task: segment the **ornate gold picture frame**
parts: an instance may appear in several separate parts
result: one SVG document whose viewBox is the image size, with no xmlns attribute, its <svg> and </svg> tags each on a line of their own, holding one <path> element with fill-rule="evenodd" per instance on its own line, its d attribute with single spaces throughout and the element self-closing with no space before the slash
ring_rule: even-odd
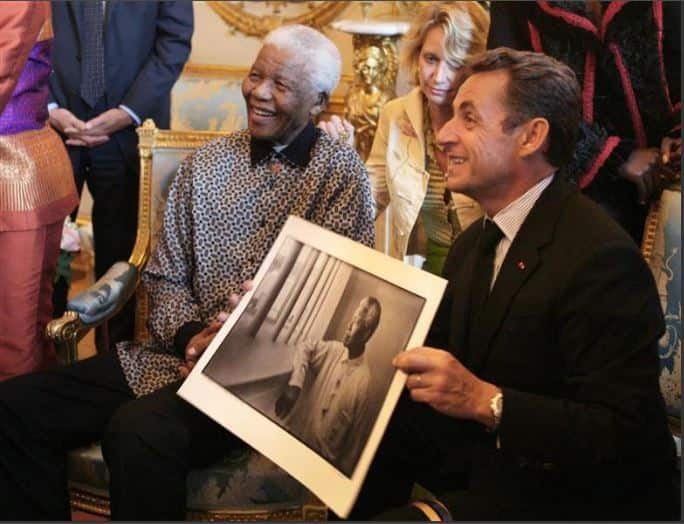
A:
<svg viewBox="0 0 684 524">
<path fill-rule="evenodd" d="M 349 2 L 339 1 L 295 2 L 280 1 L 254 2 L 222 1 L 209 1 L 209 5 L 228 25 L 249 36 L 263 37 L 271 30 L 285 24 L 302 24 L 321 29 L 348 7 Z M 306 11 L 290 16 L 283 14 L 289 4 L 297 5 L 300 11 L 303 6 Z M 248 8 L 256 5 L 270 7 L 271 14 L 257 14 Z"/>
</svg>

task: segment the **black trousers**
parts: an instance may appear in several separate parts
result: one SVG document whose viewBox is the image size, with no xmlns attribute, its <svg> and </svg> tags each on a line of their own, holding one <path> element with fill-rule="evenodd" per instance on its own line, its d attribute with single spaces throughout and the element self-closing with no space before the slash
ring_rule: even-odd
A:
<svg viewBox="0 0 684 524">
<path fill-rule="evenodd" d="M 127 163 L 114 135 L 108 142 L 93 148 L 69 147 L 76 184 L 80 195 L 85 182 L 93 198 L 92 219 L 95 255 L 95 278 L 99 278 L 117 261 L 126 261 L 131 254 L 136 237 L 139 178 L 138 166 Z M 123 310 L 96 331 L 97 352 L 107 351 L 116 342 L 133 339 L 134 329 L 134 299 L 130 300 Z M 92 115 L 98 114 L 100 108 L 96 108 Z"/>
<path fill-rule="evenodd" d="M 112 518 L 118 520 L 183 520 L 185 515 L 186 475 L 190 469 L 210 465 L 230 450 L 245 444 L 175 394 L 180 383 L 172 384 L 152 394 L 137 399 L 126 383 L 116 353 L 106 353 L 62 368 L 20 376 L 0 383 L 0 520 L 70 520 L 65 452 L 101 439 L 104 456 L 109 469 Z"/>
<path fill-rule="evenodd" d="M 465 485 L 468 468 L 468 458 L 459 443 L 464 441 L 463 428 L 455 419 L 438 415 L 433 409 L 424 404 L 413 402 L 405 389 L 400 399 L 376 454 L 356 503 L 348 518 L 355 521 L 370 520 L 423 520 L 427 519 L 418 510 L 407 506 L 415 481 L 436 494 L 462 489 Z"/>
<path fill-rule="evenodd" d="M 426 516 L 408 504 L 413 483 L 417 482 L 434 493 L 449 510 L 454 521 L 539 520 L 677 520 L 681 513 L 680 493 L 676 486 L 673 467 L 655 464 L 648 470 L 637 470 L 628 464 L 580 469 L 574 472 L 540 470 L 518 461 L 516 455 L 505 450 L 494 451 L 494 436 L 482 433 L 474 423 L 460 422 L 440 414 L 426 405 L 411 401 L 405 390 L 393 414 L 349 519 L 357 521 L 370 520 L 406 521 L 427 520 Z"/>
</svg>

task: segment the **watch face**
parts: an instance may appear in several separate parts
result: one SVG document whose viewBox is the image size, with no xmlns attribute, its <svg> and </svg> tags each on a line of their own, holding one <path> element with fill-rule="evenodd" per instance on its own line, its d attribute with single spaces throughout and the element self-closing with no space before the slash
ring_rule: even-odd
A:
<svg viewBox="0 0 684 524">
<path fill-rule="evenodd" d="M 495 420 L 496 426 L 498 426 L 502 415 L 503 405 L 503 396 L 500 392 L 492 398 L 490 402 L 490 408 L 493 416 Z"/>
</svg>

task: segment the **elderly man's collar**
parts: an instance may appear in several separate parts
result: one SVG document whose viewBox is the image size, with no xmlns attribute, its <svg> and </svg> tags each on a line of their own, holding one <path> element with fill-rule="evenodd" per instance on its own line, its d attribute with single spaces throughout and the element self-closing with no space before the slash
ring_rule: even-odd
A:
<svg viewBox="0 0 684 524">
<path fill-rule="evenodd" d="M 316 141 L 319 132 L 310 120 L 306 126 L 288 146 L 278 152 L 278 154 L 283 156 L 296 165 L 303 168 L 307 167 L 311 156 L 311 151 Z M 271 141 L 252 138 L 250 144 L 250 156 L 252 167 L 273 153 L 275 144 Z"/>
</svg>

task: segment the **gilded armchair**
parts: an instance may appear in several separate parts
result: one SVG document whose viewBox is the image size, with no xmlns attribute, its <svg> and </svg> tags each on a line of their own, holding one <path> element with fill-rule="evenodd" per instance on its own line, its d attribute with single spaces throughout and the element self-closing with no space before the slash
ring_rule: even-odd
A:
<svg viewBox="0 0 684 524">
<path fill-rule="evenodd" d="M 54 340 L 61 358 L 66 361 L 77 360 L 77 344 L 88 330 L 97 326 L 117 312 L 132 294 L 136 292 L 136 340 L 148 339 L 146 324 L 149 302 L 141 286 L 137 286 L 141 272 L 153 248 L 170 183 L 181 161 L 193 150 L 224 133 L 201 131 L 173 131 L 157 129 L 153 121 L 148 120 L 138 129 L 141 168 L 138 229 L 135 246 L 129 260 L 118 262 L 92 286 L 68 302 L 66 315 L 48 324 L 48 334 Z M 268 520 L 326 520 L 327 509 L 300 484 L 269 460 L 255 452 L 238 452 L 229 455 L 211 467 L 192 471 L 188 477 L 187 517 L 191 520 L 238 520 L 245 521 Z M 71 502 L 72 508 L 109 517 L 108 474 L 98 443 L 89 447 L 73 451 L 68 458 Z"/>
</svg>

